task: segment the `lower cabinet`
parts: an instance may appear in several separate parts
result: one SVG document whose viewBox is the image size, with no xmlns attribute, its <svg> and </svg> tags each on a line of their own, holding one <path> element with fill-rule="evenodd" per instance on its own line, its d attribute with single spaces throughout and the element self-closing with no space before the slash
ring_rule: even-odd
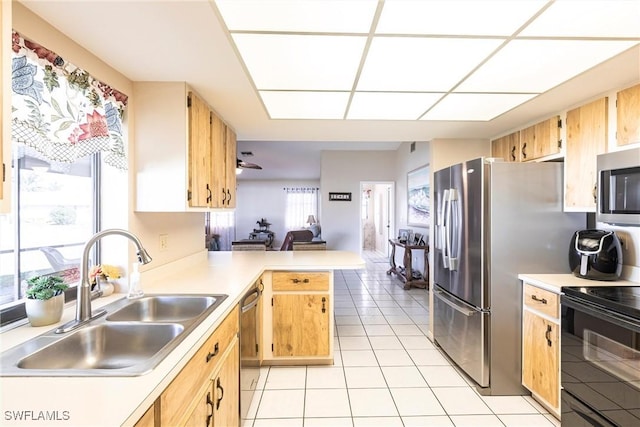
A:
<svg viewBox="0 0 640 427">
<path fill-rule="evenodd" d="M 265 299 L 271 306 L 271 310 L 265 310 L 264 329 L 264 341 L 266 345 L 263 363 L 272 365 L 283 364 L 333 364 L 333 335 L 332 278 L 332 271 L 274 271 L 264 273 Z"/>
<path fill-rule="evenodd" d="M 538 401 L 550 409 L 557 417 L 560 413 L 560 350 L 559 331 L 560 327 L 559 312 L 559 295 L 555 293 L 525 283 L 524 288 L 522 339 L 522 383 Z"/>
<path fill-rule="evenodd" d="M 204 425 L 211 426 L 239 426 L 239 346 L 238 342 L 239 312 L 237 306 L 227 317 L 165 390 L 156 404 L 160 405 L 160 426 L 169 426 Z"/>
<path fill-rule="evenodd" d="M 240 421 L 239 416 L 239 347 L 237 339 L 222 360 L 218 371 L 214 375 L 212 379 L 208 381 L 189 417 L 184 424 L 187 426 L 209 426 L 220 427 L 239 426 Z"/>
</svg>

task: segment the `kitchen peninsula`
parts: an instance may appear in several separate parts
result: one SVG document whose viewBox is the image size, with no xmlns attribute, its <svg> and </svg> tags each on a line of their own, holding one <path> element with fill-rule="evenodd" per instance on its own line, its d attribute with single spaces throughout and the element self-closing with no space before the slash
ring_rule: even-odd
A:
<svg viewBox="0 0 640 427">
<path fill-rule="evenodd" d="M 134 425 L 154 403 L 223 321 L 238 305 L 241 298 L 254 282 L 266 271 L 290 271 L 307 272 L 362 268 L 365 262 L 356 254 L 344 251 L 265 251 L 261 252 L 202 252 L 170 264 L 142 273 L 142 289 L 147 294 L 174 293 L 213 294 L 227 294 L 228 298 L 178 345 L 155 369 L 145 375 L 131 377 L 3 377 L 1 406 L 4 425 L 33 425 L 35 421 L 54 422 L 58 425 L 93 426 Z M 58 323 L 40 328 L 21 326 L 0 334 L 0 350 L 4 351 L 25 341 L 57 327 Z M 125 294 L 116 294 L 93 301 L 94 307 L 100 307 L 125 296 Z M 67 322 L 74 316 L 74 304 L 68 304 L 60 324 Z"/>
</svg>

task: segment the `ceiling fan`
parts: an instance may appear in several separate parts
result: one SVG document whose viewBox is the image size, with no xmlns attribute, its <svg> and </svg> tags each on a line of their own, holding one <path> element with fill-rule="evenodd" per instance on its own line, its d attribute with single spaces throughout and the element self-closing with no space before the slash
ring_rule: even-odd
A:
<svg viewBox="0 0 640 427">
<path fill-rule="evenodd" d="M 237 158 L 237 168 L 242 169 L 257 169 L 261 171 L 262 167 L 256 164 L 247 162 L 243 160 Z"/>
</svg>

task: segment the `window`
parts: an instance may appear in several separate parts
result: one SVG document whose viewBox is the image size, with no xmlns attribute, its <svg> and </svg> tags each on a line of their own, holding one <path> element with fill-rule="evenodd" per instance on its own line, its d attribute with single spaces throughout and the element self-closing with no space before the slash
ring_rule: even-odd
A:
<svg viewBox="0 0 640 427">
<path fill-rule="evenodd" d="M 127 96 L 94 78 L 85 71 L 68 62 L 64 58 L 14 31 L 12 35 L 12 50 L 11 79 L 12 101 L 11 123 L 13 160 L 11 169 L 12 191 L 12 214 L 0 216 L 0 321 L 3 325 L 24 316 L 24 281 L 31 276 L 55 272 L 64 277 L 67 283 L 73 284 L 78 281 L 81 252 L 85 242 L 99 229 L 100 195 L 100 168 L 103 163 L 125 171 L 127 166 L 122 122 L 127 102 Z M 95 248 L 93 257 L 96 263 L 100 257 Z"/>
<path fill-rule="evenodd" d="M 306 187 L 298 187 L 296 188 L 285 188 L 286 196 L 285 228 L 289 230 L 293 230 L 303 228 L 307 225 L 306 223 L 309 215 L 314 215 L 319 223 L 318 210 L 318 203 L 319 193 L 318 188 Z"/>
<path fill-rule="evenodd" d="M 214 211 L 205 213 L 205 224 L 206 246 L 209 251 L 227 251 L 231 250 L 231 243 L 234 239 L 235 231 L 235 211 Z"/>
</svg>

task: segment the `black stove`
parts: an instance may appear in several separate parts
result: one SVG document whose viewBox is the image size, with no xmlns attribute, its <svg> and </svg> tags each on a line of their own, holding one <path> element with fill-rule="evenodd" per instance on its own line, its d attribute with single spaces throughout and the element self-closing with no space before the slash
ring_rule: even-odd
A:
<svg viewBox="0 0 640 427">
<path fill-rule="evenodd" d="M 595 304 L 601 307 L 632 317 L 636 319 L 640 319 L 640 286 L 605 286 L 601 287 L 567 287 L 562 289 L 566 295 Z"/>
</svg>

